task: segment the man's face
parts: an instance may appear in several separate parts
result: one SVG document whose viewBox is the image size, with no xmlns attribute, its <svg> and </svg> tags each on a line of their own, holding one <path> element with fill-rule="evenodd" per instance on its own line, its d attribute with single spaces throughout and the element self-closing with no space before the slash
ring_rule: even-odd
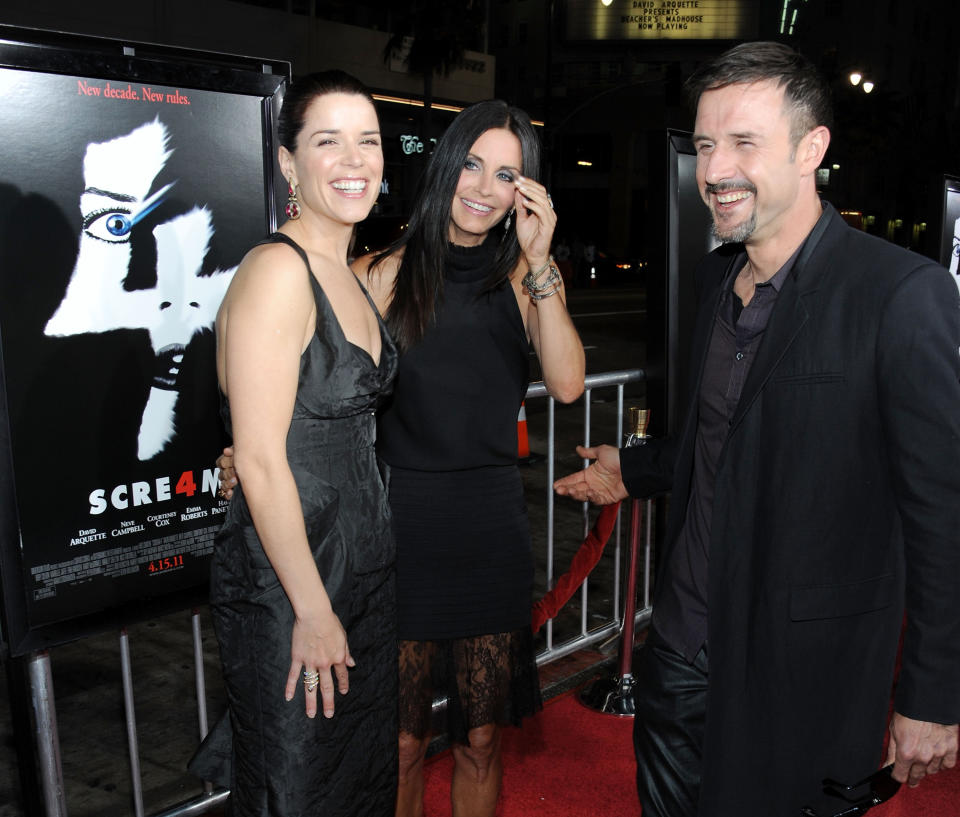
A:
<svg viewBox="0 0 960 817">
<path fill-rule="evenodd" d="M 693 140 L 697 151 L 697 182 L 702 197 L 712 212 L 715 236 L 722 242 L 759 243 L 775 235 L 788 221 L 799 200 L 801 175 L 790 136 L 791 116 L 784 108 L 783 90 L 772 80 L 753 83 L 731 85 L 703 93 L 699 101 Z"/>
</svg>

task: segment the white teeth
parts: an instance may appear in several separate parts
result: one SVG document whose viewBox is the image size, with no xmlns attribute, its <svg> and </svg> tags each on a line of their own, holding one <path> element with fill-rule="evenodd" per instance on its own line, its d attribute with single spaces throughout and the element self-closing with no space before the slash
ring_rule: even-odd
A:
<svg viewBox="0 0 960 817">
<path fill-rule="evenodd" d="M 463 203 L 467 206 L 471 208 L 479 211 L 485 213 L 491 212 L 494 208 L 466 199 L 462 199 Z"/>
<path fill-rule="evenodd" d="M 718 203 L 725 204 L 748 198 L 753 194 L 747 191 L 739 191 L 737 192 L 722 194 L 717 194 Z"/>
<path fill-rule="evenodd" d="M 331 183 L 335 189 L 351 192 L 361 192 L 365 190 L 367 183 L 365 180 L 342 180 Z"/>
</svg>

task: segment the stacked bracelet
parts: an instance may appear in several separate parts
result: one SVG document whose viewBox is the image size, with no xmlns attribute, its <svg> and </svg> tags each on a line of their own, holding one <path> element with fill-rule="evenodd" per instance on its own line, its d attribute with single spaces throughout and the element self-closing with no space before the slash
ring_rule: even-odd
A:
<svg viewBox="0 0 960 817">
<path fill-rule="evenodd" d="M 561 275 L 552 256 L 550 256 L 545 264 L 535 271 L 529 270 L 522 280 L 523 284 L 532 300 L 538 301 L 556 294 L 560 290 L 562 283 Z M 542 282 L 538 281 L 539 277 L 548 269 L 550 270 Z"/>
</svg>

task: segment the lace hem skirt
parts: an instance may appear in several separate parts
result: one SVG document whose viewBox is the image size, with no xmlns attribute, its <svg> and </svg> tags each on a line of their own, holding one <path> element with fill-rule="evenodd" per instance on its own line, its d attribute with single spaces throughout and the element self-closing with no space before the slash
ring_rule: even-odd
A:
<svg viewBox="0 0 960 817">
<path fill-rule="evenodd" d="M 523 717 L 531 715 L 542 708 L 542 703 L 531 628 L 527 626 L 512 632 L 428 641 L 400 640 L 399 645 L 399 729 L 421 739 L 433 732 L 445 732 L 453 743 L 468 744 L 469 730 L 486 724 L 519 725 Z M 447 707 L 436 716 L 432 710 L 433 699 L 440 696 L 447 696 Z"/>
</svg>

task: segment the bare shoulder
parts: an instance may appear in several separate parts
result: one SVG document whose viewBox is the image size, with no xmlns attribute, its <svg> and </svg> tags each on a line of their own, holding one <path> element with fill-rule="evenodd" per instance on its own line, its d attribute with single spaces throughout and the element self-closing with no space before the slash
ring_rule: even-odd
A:
<svg viewBox="0 0 960 817">
<path fill-rule="evenodd" d="M 233 282 L 244 288 L 251 287 L 257 289 L 264 287 L 279 291 L 289 288 L 302 289 L 308 282 L 309 271 L 300 255 L 291 246 L 277 242 L 257 245 L 247 252 L 237 269 Z"/>
<path fill-rule="evenodd" d="M 356 259 L 352 265 L 353 271 L 373 299 L 381 314 L 385 314 L 392 300 L 396 278 L 402 256 L 402 250 L 385 257 L 379 264 L 374 265 L 375 253 L 370 253 Z"/>
<path fill-rule="evenodd" d="M 256 246 L 247 252 L 236 271 L 221 308 L 221 313 L 240 310 L 244 312 L 251 311 L 260 315 L 265 315 L 275 310 L 292 318 L 301 315 L 306 316 L 312 308 L 314 300 L 310 296 L 309 272 L 303 260 L 295 250 L 287 245 L 278 243 L 269 243 Z"/>
</svg>

